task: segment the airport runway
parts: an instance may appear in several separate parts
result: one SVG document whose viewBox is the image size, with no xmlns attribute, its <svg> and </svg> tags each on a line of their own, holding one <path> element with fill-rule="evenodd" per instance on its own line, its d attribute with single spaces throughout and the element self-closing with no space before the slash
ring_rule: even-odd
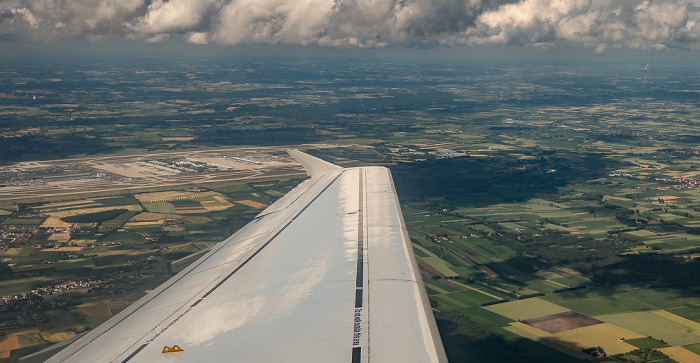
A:
<svg viewBox="0 0 700 363">
<path fill-rule="evenodd" d="M 140 190 L 185 185 L 202 185 L 213 183 L 275 177 L 301 176 L 306 174 L 298 164 L 279 147 L 247 147 L 130 155 L 116 155 L 43 161 L 24 162 L 8 166 L 0 167 L 0 175 L 4 176 L 4 181 L 0 180 L 0 202 L 7 202 L 51 198 L 59 196 L 77 196 L 95 193 L 106 194 L 126 192 L 135 192 Z M 196 172 L 192 172 L 191 164 L 200 167 Z"/>
</svg>

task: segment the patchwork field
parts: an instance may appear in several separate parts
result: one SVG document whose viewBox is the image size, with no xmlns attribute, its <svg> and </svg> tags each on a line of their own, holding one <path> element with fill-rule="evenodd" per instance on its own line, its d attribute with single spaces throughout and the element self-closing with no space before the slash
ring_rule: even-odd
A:
<svg viewBox="0 0 700 363">
<path fill-rule="evenodd" d="M 542 339 L 547 339 L 547 345 L 576 357 L 575 351 L 591 347 L 602 346 L 609 355 L 629 352 L 638 348 L 651 348 L 669 352 L 669 356 L 680 361 L 694 362 L 697 355 L 693 353 L 700 345 L 700 323 L 687 319 L 664 310 L 652 310 L 592 316 L 585 315 L 539 298 L 530 298 L 483 307 L 487 310 L 512 320 L 507 327 L 500 328 L 542 343 Z M 653 294 L 638 293 L 637 296 L 651 298 Z"/>
<path fill-rule="evenodd" d="M 12 350 L 22 347 L 18 339 L 18 336 L 37 332 L 37 328 L 33 328 L 24 328 L 3 330 L 4 335 L 0 339 L 0 358 L 5 358 L 9 357 Z"/>
<path fill-rule="evenodd" d="M 89 198 L 69 201 L 43 202 L 28 205 L 29 215 L 15 217 L 12 211 L 7 218 L 1 216 L 6 237 L 0 241 L 11 245 L 0 250 L 0 256 L 17 279 L 0 279 L 0 296 L 13 296 L 42 290 L 42 299 L 69 302 L 43 307 L 38 314 L 43 319 L 39 324 L 40 332 L 11 334 L 0 338 L 0 360 L 16 361 L 17 352 L 29 352 L 70 337 L 76 332 L 94 328 L 172 276 L 168 263 L 222 241 L 266 206 L 295 186 L 297 181 L 270 179 L 251 187 L 243 182 L 239 184 L 209 185 L 219 190 L 196 188 Z M 450 285 L 440 285 L 462 292 L 453 299 L 458 304 L 462 301 L 473 307 L 494 299 L 464 287 L 458 289 Z M 23 315 L 23 309 L 3 310 L 3 321 L 9 321 Z M 11 247 L 13 243 L 24 243 L 18 247 Z"/>
<path fill-rule="evenodd" d="M 675 359 L 692 361 L 700 350 L 696 339 L 700 317 L 700 161 L 696 69 L 657 61 L 614 62 L 548 59 L 546 63 L 460 57 L 458 62 L 383 58 L 379 61 L 318 62 L 305 58 L 303 65 L 277 60 L 237 58 L 233 68 L 198 55 L 193 67 L 182 61 L 177 71 L 146 64 L 118 64 L 90 73 L 96 62 L 69 62 L 72 68 L 12 66 L 3 76 L 9 89 L 0 110 L 7 124 L 0 137 L 10 147 L 0 148 L 0 161 L 16 163 L 3 170 L 0 227 L 6 229 L 0 254 L 16 281 L 0 281 L 0 290 L 11 295 L 61 281 L 108 277 L 88 295 L 86 288 L 60 292 L 47 298 L 64 299 L 77 305 L 40 312 L 50 320 L 40 326 L 52 339 L 36 335 L 23 338 L 29 348 L 90 328 L 127 306 L 168 276 L 167 263 L 224 239 L 289 190 L 300 169 L 272 170 L 288 161 L 281 148 L 257 148 L 246 157 L 233 150 L 219 153 L 230 145 L 318 143 L 312 154 L 340 165 L 384 165 L 391 168 L 411 240 L 451 361 L 554 363 L 589 360 L 579 349 L 601 346 L 610 354 L 640 347 L 666 349 Z M 119 216 L 96 214 L 110 210 L 128 209 Z M 68 87 L 68 77 L 73 85 L 99 83 L 101 87 Z M 26 95 L 34 94 L 40 104 L 28 105 Z M 300 83 L 300 66 L 310 76 Z M 42 81 L 25 82 L 40 73 Z M 48 233 L 53 227 L 67 233 Z M 69 156 L 77 159 L 43 160 Z"/>
</svg>

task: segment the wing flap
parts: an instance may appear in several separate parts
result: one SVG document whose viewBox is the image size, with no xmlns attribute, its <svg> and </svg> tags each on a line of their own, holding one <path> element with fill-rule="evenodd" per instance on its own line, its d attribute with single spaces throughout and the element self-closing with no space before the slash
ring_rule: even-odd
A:
<svg viewBox="0 0 700 363">
<path fill-rule="evenodd" d="M 367 231 L 369 263 L 369 276 L 370 335 L 371 359 L 376 361 L 427 362 L 447 361 L 426 293 L 423 284 L 393 186 L 390 174 L 386 168 L 366 168 L 367 180 L 373 180 L 368 184 L 367 199 Z"/>
</svg>

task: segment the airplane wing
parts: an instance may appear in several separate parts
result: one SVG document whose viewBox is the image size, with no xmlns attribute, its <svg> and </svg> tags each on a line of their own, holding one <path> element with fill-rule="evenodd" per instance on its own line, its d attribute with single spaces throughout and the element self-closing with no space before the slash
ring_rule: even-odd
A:
<svg viewBox="0 0 700 363">
<path fill-rule="evenodd" d="M 32 357 L 50 362 L 212 362 L 216 361 L 263 362 L 441 362 L 447 361 L 404 223 L 389 170 L 383 167 L 343 168 L 297 151 L 289 151 L 305 167 L 310 177 L 257 216 L 254 220 L 156 289 L 100 326 L 75 340 L 57 353 L 50 351 L 38 352 Z"/>
</svg>

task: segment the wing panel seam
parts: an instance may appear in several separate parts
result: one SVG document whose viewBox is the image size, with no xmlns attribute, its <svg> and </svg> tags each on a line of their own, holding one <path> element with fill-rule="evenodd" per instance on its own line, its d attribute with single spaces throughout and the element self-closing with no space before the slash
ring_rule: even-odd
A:
<svg viewBox="0 0 700 363">
<path fill-rule="evenodd" d="M 353 329 L 353 335 L 351 359 L 351 363 L 357 363 L 361 362 L 362 329 L 363 311 L 364 275 L 364 255 L 365 251 L 364 246 L 365 242 L 364 223 L 364 186 L 363 169 L 359 169 L 358 176 L 358 219 L 357 252 L 356 278 Z"/>
</svg>

